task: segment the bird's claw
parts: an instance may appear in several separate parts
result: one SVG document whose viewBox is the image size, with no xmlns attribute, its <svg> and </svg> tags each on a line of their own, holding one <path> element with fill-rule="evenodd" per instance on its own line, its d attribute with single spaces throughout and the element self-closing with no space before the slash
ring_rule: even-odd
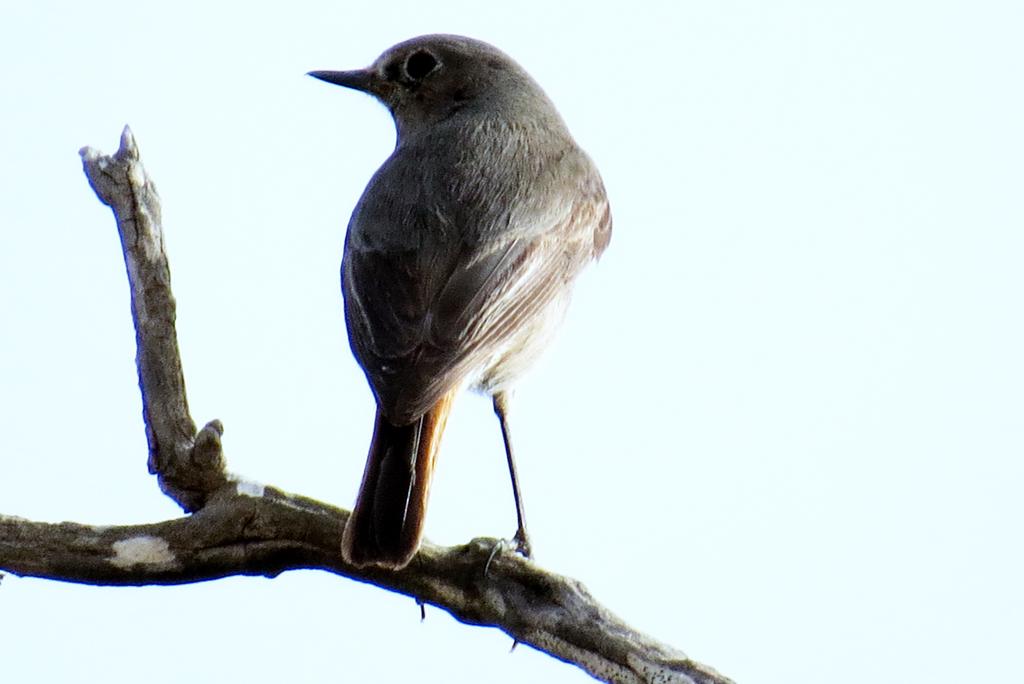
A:
<svg viewBox="0 0 1024 684">
<path fill-rule="evenodd" d="M 484 575 L 488 577 L 490 568 L 492 563 L 499 553 L 511 548 L 517 553 L 527 559 L 531 559 L 532 555 L 531 546 L 527 535 L 524 529 L 520 528 L 511 539 L 497 539 L 494 545 L 485 564 Z"/>
</svg>

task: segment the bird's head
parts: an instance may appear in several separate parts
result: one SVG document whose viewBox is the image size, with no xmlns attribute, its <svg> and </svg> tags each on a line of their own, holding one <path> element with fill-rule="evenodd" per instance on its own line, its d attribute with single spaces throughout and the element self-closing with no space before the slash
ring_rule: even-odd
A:
<svg viewBox="0 0 1024 684">
<path fill-rule="evenodd" d="M 498 49 L 481 41 L 455 35 L 428 35 L 411 39 L 388 49 L 367 68 L 349 71 L 312 71 L 310 75 L 327 82 L 369 93 L 386 105 L 394 117 L 400 135 L 429 130 L 435 124 L 460 114 L 505 115 L 520 117 L 527 115 L 546 116 L 557 115 L 541 89 L 517 63 Z"/>
</svg>

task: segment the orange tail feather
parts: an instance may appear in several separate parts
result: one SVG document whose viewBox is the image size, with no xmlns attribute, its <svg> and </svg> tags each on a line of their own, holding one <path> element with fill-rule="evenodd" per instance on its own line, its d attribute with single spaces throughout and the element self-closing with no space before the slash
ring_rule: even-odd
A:
<svg viewBox="0 0 1024 684">
<path fill-rule="evenodd" d="M 391 424 L 379 409 L 362 482 L 355 506 L 344 530 L 341 553 L 346 561 L 358 566 L 373 565 L 396 570 L 405 566 L 416 553 L 422 537 L 426 508 L 435 460 L 455 392 L 446 395 L 422 417 L 408 425 L 398 426 Z"/>
</svg>

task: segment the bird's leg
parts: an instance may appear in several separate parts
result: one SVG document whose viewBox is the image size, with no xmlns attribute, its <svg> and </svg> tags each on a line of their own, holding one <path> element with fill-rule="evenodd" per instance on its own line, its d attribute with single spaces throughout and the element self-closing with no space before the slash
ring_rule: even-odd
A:
<svg viewBox="0 0 1024 684">
<path fill-rule="evenodd" d="M 501 428 L 516 509 L 518 527 L 513 539 L 517 551 L 527 558 L 531 558 L 531 548 L 526 528 L 523 503 L 518 481 L 507 417 L 508 401 L 506 392 L 498 391 L 492 395 L 494 411 L 499 420 Z"/>
</svg>

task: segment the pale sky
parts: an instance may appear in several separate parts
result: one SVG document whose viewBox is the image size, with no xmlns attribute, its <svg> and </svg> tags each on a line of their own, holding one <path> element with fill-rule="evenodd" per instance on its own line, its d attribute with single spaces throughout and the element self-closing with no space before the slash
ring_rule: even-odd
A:
<svg viewBox="0 0 1024 684">
<path fill-rule="evenodd" d="M 542 84 L 604 176 L 616 222 L 606 257 L 581 280 L 564 331 L 514 397 L 512 420 L 537 562 L 583 581 L 598 599 L 636 626 L 743 683 L 1022 681 L 1024 465 L 1024 202 L 1023 6 L 1012 2 L 638 2 L 611 8 L 591 3 L 394 3 L 299 2 L 268 12 L 250 4 L 10 3 L 0 25 L 0 513 L 39 520 L 128 525 L 180 515 L 148 474 L 127 286 L 114 220 L 89 189 L 76 151 L 87 144 L 112 153 L 127 122 L 161 195 L 189 400 L 196 422 L 223 419 L 230 471 L 347 508 L 354 500 L 372 427 L 373 400 L 346 342 L 337 274 L 345 225 L 356 198 L 395 142 L 390 116 L 371 98 L 305 77 L 309 70 L 361 68 L 393 43 L 427 32 L 461 33 L 491 42 L 518 60 Z M 357 682 L 585 682 L 587 675 L 489 630 L 462 625 L 433 607 L 422 624 L 415 601 L 326 573 L 305 571 L 176 587 L 100 588 L 5 576 L 0 588 L 2 679 L 13 682 Z M 426 524 L 426 537 L 444 544 L 513 533 L 515 520 L 497 425 L 487 400 L 466 394 L 448 424 Z"/>
</svg>

